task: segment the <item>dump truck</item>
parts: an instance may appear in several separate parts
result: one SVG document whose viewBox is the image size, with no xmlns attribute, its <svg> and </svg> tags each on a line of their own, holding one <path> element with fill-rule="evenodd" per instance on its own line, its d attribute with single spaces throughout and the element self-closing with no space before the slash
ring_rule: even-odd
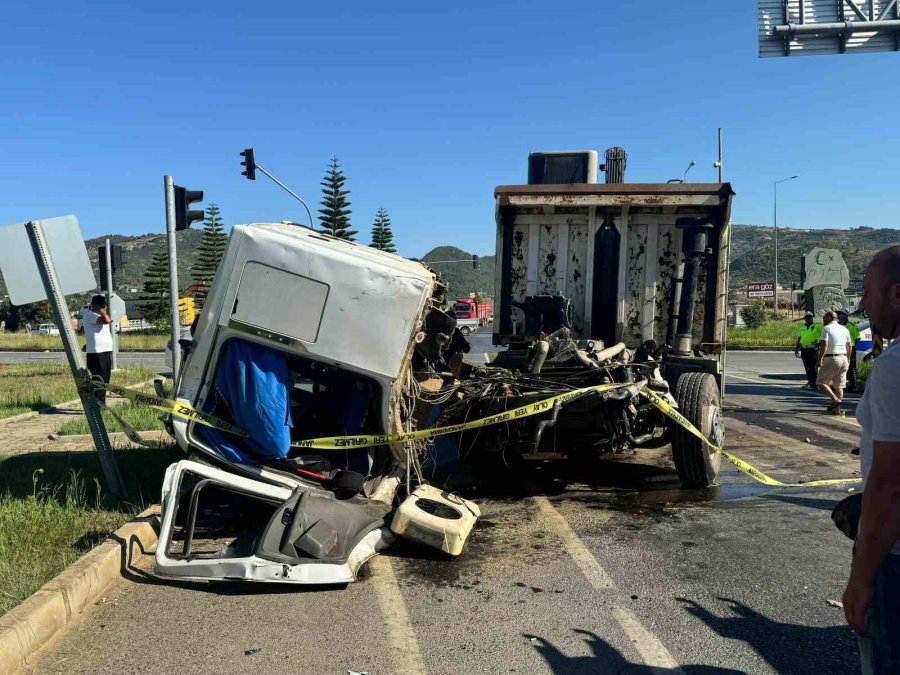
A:
<svg viewBox="0 0 900 675">
<path fill-rule="evenodd" d="M 498 386 L 480 399 L 476 409 L 461 403 L 447 417 L 453 421 L 512 409 L 549 395 L 605 383 L 634 384 L 605 391 L 589 391 L 543 417 L 531 417 L 462 441 L 462 453 L 473 458 L 499 455 L 507 465 L 530 460 L 586 458 L 671 443 L 676 472 L 686 487 L 706 487 L 715 481 L 722 457 L 697 437 L 665 416 L 643 391 L 650 390 L 682 414 L 708 439 L 721 447 L 724 431 L 721 408 L 726 334 L 726 301 L 732 191 L 730 184 L 681 183 L 631 184 L 623 182 L 626 154 L 618 147 L 606 152 L 606 183 L 597 183 L 597 152 L 533 153 L 529 159 L 529 184 L 496 187 L 496 266 L 493 343 L 506 350 L 496 354 L 490 365 L 497 370 Z"/>
</svg>

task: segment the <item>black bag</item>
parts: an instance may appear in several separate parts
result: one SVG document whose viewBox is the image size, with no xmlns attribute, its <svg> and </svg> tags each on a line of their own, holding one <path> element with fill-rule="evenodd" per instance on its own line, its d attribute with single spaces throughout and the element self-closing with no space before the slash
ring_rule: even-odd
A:
<svg viewBox="0 0 900 675">
<path fill-rule="evenodd" d="M 837 528 L 850 539 L 855 541 L 858 534 L 862 508 L 862 493 L 860 492 L 847 497 L 837 504 L 831 513 L 831 517 Z"/>
</svg>

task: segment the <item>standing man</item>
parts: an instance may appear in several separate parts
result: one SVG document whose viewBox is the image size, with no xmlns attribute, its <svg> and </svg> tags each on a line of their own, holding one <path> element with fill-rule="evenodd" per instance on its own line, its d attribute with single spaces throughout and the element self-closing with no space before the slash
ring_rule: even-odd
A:
<svg viewBox="0 0 900 675">
<path fill-rule="evenodd" d="M 801 358 L 806 373 L 807 381 L 805 387 L 813 391 L 817 390 L 816 378 L 817 374 L 817 345 L 822 328 L 821 324 L 814 323 L 814 314 L 810 311 L 806 311 L 804 318 L 804 324 L 799 327 L 799 333 L 795 349 L 795 356 Z"/>
<path fill-rule="evenodd" d="M 823 327 L 819 338 L 817 383 L 820 390 L 830 398 L 832 402 L 826 411 L 833 414 L 840 414 L 840 407 L 842 403 L 851 350 L 850 335 L 847 329 L 836 322 L 835 312 L 829 311 L 823 315 Z"/>
<path fill-rule="evenodd" d="M 900 262 L 900 246 L 893 246 L 879 253 L 869 265 L 864 282 L 863 306 L 868 313 L 873 331 L 893 341 L 876 360 L 857 410 L 857 419 L 861 426 L 860 455 L 863 490 L 861 523 L 855 545 L 850 577 L 843 598 L 844 610 L 849 625 L 859 636 L 862 673 L 900 673 L 900 416 L 897 412 L 897 403 L 900 398 Z"/>
<path fill-rule="evenodd" d="M 849 322 L 849 311 L 846 307 L 837 311 L 837 319 L 839 324 L 844 326 L 848 330 L 851 340 L 851 350 L 848 373 L 848 391 L 854 392 L 856 388 L 856 346 L 861 337 L 858 329 L 854 323 Z"/>
<path fill-rule="evenodd" d="M 94 295 L 91 300 L 90 308 L 82 311 L 84 333 L 86 340 L 87 367 L 93 377 L 101 379 L 105 383 L 110 383 L 111 369 L 112 336 L 110 328 L 112 321 L 106 310 L 106 298 L 102 295 Z M 105 403 L 106 391 L 102 389 L 97 389 L 96 396 L 101 402 Z"/>
</svg>

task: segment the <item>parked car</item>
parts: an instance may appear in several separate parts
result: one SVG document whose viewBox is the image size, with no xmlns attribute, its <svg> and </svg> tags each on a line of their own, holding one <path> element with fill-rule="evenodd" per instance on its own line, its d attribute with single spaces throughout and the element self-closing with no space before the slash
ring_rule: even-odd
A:
<svg viewBox="0 0 900 675">
<path fill-rule="evenodd" d="M 869 321 L 863 321 L 857 324 L 857 328 L 860 333 L 860 339 L 856 346 L 856 361 L 858 366 L 864 362 L 873 358 L 872 350 L 873 348 L 873 338 Z M 890 344 L 890 340 L 885 339 L 884 344 L 885 349 Z"/>
<path fill-rule="evenodd" d="M 54 335 L 60 335 L 60 330 L 56 325 L 52 324 L 41 324 L 38 326 L 37 333 L 39 335 L 45 335 L 49 336 Z"/>
</svg>

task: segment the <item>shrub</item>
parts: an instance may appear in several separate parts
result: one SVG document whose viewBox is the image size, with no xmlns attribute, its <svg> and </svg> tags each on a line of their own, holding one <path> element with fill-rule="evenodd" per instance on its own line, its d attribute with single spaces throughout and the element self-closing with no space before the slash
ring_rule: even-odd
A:
<svg viewBox="0 0 900 675">
<path fill-rule="evenodd" d="M 866 381 L 870 374 L 874 365 L 874 359 L 868 359 L 859 364 L 857 368 L 857 380 L 862 381 Z"/>
<path fill-rule="evenodd" d="M 763 300 L 758 299 L 743 307 L 740 310 L 741 317 L 748 328 L 753 329 L 757 329 L 763 326 L 766 322 L 772 318 L 772 313 Z"/>
</svg>

